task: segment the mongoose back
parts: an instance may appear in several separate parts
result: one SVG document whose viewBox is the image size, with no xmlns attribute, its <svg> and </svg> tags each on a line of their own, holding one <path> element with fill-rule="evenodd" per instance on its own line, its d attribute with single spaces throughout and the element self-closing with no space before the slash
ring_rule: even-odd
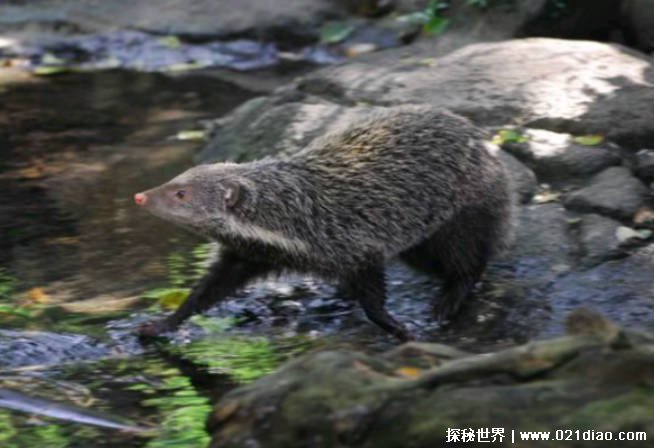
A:
<svg viewBox="0 0 654 448">
<path fill-rule="evenodd" d="M 416 107 L 399 107 L 376 113 L 344 130 L 317 139 L 293 155 L 240 164 L 220 163 L 196 166 L 158 187 L 135 195 L 135 202 L 156 215 L 218 241 L 222 251 L 205 278 L 194 288 L 186 302 L 173 314 L 162 320 L 151 322 L 139 328 L 141 335 L 153 335 L 172 330 L 194 313 L 205 310 L 247 283 L 267 274 L 284 271 L 310 273 L 336 282 L 359 302 L 370 320 L 402 340 L 411 339 L 410 333 L 385 310 L 384 264 L 397 256 L 414 268 L 440 276 L 445 280 L 440 294 L 434 294 L 434 312 L 437 319 L 449 319 L 454 316 L 481 276 L 489 259 L 506 245 L 511 225 L 511 193 L 507 175 L 481 130 L 462 117 L 440 110 Z"/>
</svg>

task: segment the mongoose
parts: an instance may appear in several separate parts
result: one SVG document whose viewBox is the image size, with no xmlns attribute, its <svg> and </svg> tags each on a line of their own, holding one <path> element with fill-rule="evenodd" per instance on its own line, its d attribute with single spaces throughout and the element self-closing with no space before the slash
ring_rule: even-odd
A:
<svg viewBox="0 0 654 448">
<path fill-rule="evenodd" d="M 267 274 L 288 271 L 308 273 L 337 282 L 359 302 L 369 319 L 401 340 L 411 339 L 411 333 L 385 310 L 385 262 L 397 257 L 419 270 L 440 275 L 444 281 L 441 293 L 434 295 L 434 313 L 439 320 L 452 318 L 480 278 L 490 257 L 505 246 L 511 225 L 512 196 L 507 174 L 481 130 L 463 118 L 448 112 L 427 108 L 404 106 L 377 113 L 340 131 L 317 139 L 296 154 L 239 164 L 221 163 L 196 166 L 158 187 L 135 195 L 135 202 L 155 215 L 218 241 L 222 247 L 218 259 L 176 312 L 165 319 L 148 323 L 138 329 L 140 334 L 150 336 L 172 330 L 193 314 L 205 310 L 247 283 Z"/>
</svg>

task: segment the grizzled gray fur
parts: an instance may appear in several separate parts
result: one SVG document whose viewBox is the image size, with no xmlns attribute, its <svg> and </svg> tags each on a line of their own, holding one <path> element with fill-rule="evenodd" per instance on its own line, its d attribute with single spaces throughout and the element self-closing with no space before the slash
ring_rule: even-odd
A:
<svg viewBox="0 0 654 448">
<path fill-rule="evenodd" d="M 443 111 L 426 108 L 402 107 L 379 113 L 340 132 L 322 137 L 294 155 L 240 164 L 222 163 L 196 166 L 161 186 L 135 196 L 135 201 L 157 216 L 198 232 L 221 243 L 221 254 L 206 277 L 197 285 L 187 300 L 175 313 L 163 320 L 150 323 L 140 328 L 141 335 L 153 335 L 173 329 L 192 314 L 204 310 L 254 279 L 272 273 L 291 271 L 314 274 L 328 280 L 334 280 L 358 300 L 371 321 L 403 340 L 410 339 L 410 333 L 385 310 L 384 264 L 397 256 L 414 268 L 441 276 L 445 282 L 439 294 L 434 293 L 434 308 L 437 319 L 453 318 L 482 274 L 489 258 L 505 247 L 511 227 L 512 196 L 507 175 L 483 132 L 462 117 Z"/>
</svg>

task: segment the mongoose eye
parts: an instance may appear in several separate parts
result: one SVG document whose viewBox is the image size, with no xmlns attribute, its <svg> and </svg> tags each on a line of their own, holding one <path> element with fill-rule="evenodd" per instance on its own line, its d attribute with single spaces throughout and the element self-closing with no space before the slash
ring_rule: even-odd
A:
<svg viewBox="0 0 654 448">
<path fill-rule="evenodd" d="M 179 199 L 183 199 L 185 196 L 186 195 L 186 191 L 184 190 L 178 190 L 175 194 L 175 196 Z"/>
</svg>

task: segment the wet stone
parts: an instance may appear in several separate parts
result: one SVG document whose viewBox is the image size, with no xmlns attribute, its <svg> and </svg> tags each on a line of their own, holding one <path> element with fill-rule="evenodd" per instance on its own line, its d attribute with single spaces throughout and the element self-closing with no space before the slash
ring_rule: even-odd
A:
<svg viewBox="0 0 654 448">
<path fill-rule="evenodd" d="M 622 244 L 617 235 L 618 230 L 621 226 L 619 222 L 613 220 L 596 214 L 588 214 L 583 217 L 579 227 L 579 236 L 580 248 L 582 252 L 583 261 L 585 265 L 595 265 L 607 260 L 625 256 L 626 252 Z"/>
<path fill-rule="evenodd" d="M 589 185 L 568 195 L 563 202 L 568 209 L 583 212 L 592 212 L 623 220 L 631 220 L 639 208 L 646 202 L 647 194 L 647 188 L 641 181 L 634 177 L 626 167 L 611 167 L 601 172 L 592 178 Z"/>
<path fill-rule="evenodd" d="M 275 373 L 227 393 L 215 407 L 207 426 L 212 435 L 212 447 L 257 447 L 282 448 L 298 446 L 326 447 L 345 446 L 378 447 L 434 447 L 447 445 L 447 428 L 517 427 L 536 432 L 544 420 L 560 427 L 601 427 L 603 431 L 653 430 L 651 414 L 654 403 L 651 387 L 654 335 L 621 328 L 590 310 L 577 310 L 569 315 L 566 324 L 568 336 L 481 354 L 470 354 L 439 344 L 407 344 L 379 356 L 346 349 L 316 351 L 286 364 Z M 597 447 L 596 440 L 575 445 L 581 447 Z M 309 432 L 311 443 L 306 445 Z"/>
</svg>

